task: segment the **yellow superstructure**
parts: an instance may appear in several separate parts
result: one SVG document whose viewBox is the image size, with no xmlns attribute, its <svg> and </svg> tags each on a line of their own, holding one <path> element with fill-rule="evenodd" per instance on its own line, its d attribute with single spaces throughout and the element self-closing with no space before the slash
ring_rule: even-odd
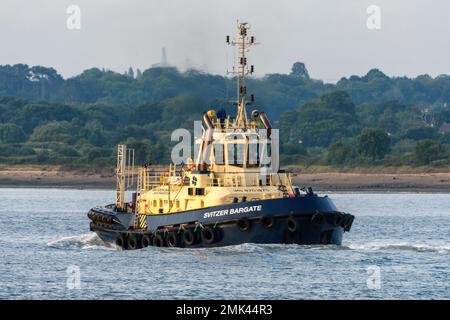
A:
<svg viewBox="0 0 450 320">
<path fill-rule="evenodd" d="M 251 46 L 256 44 L 254 37 L 247 36 L 247 31 L 249 27 L 247 23 L 239 23 L 237 36 L 232 42 L 227 35 L 227 42 L 237 47 L 238 52 L 237 67 L 233 67 L 232 75 L 236 76 L 237 84 L 237 115 L 233 120 L 228 116 L 220 115 L 213 110 L 206 112 L 203 117 L 203 137 L 197 141 L 199 148 L 197 159 L 182 166 L 171 165 L 167 171 L 156 171 L 149 167 L 140 168 L 138 172 L 137 185 L 136 213 L 140 215 L 161 214 L 167 214 L 238 202 L 288 197 L 292 191 L 292 187 L 289 175 L 277 170 L 267 170 L 269 164 L 263 163 L 264 156 L 271 159 L 273 165 L 272 143 L 272 129 L 269 121 L 264 113 L 254 110 L 249 120 L 246 110 L 246 105 L 254 102 L 253 94 L 250 102 L 246 102 L 246 92 L 245 77 L 255 71 L 253 66 L 248 67 L 246 54 Z"/>
</svg>

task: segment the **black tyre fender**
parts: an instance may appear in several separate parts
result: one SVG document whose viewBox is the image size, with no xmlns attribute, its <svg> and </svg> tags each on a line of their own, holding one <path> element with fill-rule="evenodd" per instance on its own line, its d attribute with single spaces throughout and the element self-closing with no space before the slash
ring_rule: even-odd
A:
<svg viewBox="0 0 450 320">
<path fill-rule="evenodd" d="M 336 220 L 337 218 L 337 214 L 333 213 L 330 213 L 326 215 L 326 219 L 327 223 L 332 224 L 330 225 L 335 226 L 337 225 Z"/>
<path fill-rule="evenodd" d="M 207 226 L 202 229 L 201 234 L 202 241 L 206 243 L 207 244 L 211 244 L 217 241 L 218 239 L 218 238 L 217 232 L 213 227 Z"/>
<path fill-rule="evenodd" d="M 166 240 L 163 231 L 159 231 L 154 235 L 152 243 L 154 245 L 152 246 L 163 247 L 166 245 Z"/>
<path fill-rule="evenodd" d="M 251 221 L 247 218 L 242 218 L 237 221 L 237 225 L 239 229 L 239 230 L 244 231 L 249 231 L 251 228 Z"/>
<path fill-rule="evenodd" d="M 124 233 L 118 233 L 115 242 L 117 246 L 125 250 L 126 248 L 127 250 L 127 235 Z"/>
<path fill-rule="evenodd" d="M 289 216 L 286 221 L 287 227 L 287 228 L 290 232 L 294 232 L 297 231 L 298 227 L 298 222 L 293 216 Z"/>
<path fill-rule="evenodd" d="M 317 212 L 311 216 L 311 222 L 313 225 L 320 226 L 325 222 L 325 218 L 323 214 L 319 212 Z"/>
<path fill-rule="evenodd" d="M 196 244 L 197 240 L 196 234 L 194 232 L 193 228 L 187 228 L 183 230 L 182 238 L 183 242 L 188 246 L 192 246 L 192 245 Z"/>
<path fill-rule="evenodd" d="M 141 247 L 144 248 L 150 246 L 152 243 L 152 238 L 150 234 L 144 234 L 141 238 Z"/>
<path fill-rule="evenodd" d="M 260 221 L 264 228 L 268 229 L 272 228 L 275 224 L 275 218 L 272 216 L 264 216 L 262 217 L 261 217 Z"/>
<path fill-rule="evenodd" d="M 343 221 L 343 215 L 340 213 L 336 213 L 335 216 L 334 222 L 334 226 L 341 226 Z"/>
<path fill-rule="evenodd" d="M 349 222 L 349 220 L 350 216 L 347 214 L 343 214 L 341 223 L 340 225 L 344 228 L 346 228 Z"/>
<path fill-rule="evenodd" d="M 344 231 L 350 231 L 354 218 L 355 217 L 349 214 L 348 213 L 345 217 L 344 221 L 345 223 L 344 227 Z"/>
<path fill-rule="evenodd" d="M 181 245 L 181 239 L 179 234 L 175 231 L 170 231 L 167 236 L 166 239 L 167 245 L 170 247 L 180 247 Z"/>
<path fill-rule="evenodd" d="M 140 236 L 139 234 L 131 233 L 130 233 L 128 237 L 127 242 L 128 249 L 133 250 L 135 250 L 141 248 L 141 241 Z"/>
</svg>

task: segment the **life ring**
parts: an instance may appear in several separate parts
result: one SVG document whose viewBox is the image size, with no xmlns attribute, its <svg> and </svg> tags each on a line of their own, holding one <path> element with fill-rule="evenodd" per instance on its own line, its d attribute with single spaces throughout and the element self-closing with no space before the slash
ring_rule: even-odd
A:
<svg viewBox="0 0 450 320">
<path fill-rule="evenodd" d="M 264 216 L 262 217 L 261 217 L 260 221 L 264 228 L 268 229 L 273 227 L 275 223 L 275 220 L 273 216 Z"/>
<path fill-rule="evenodd" d="M 325 219 L 324 215 L 322 213 L 318 212 L 316 212 L 311 218 L 311 222 L 313 225 L 320 226 L 324 223 Z"/>
<path fill-rule="evenodd" d="M 141 241 L 140 243 L 139 235 L 137 234 L 132 233 L 130 234 L 129 234 L 127 242 L 128 249 L 135 250 L 140 248 Z"/>
<path fill-rule="evenodd" d="M 208 244 L 211 244 L 217 241 L 217 234 L 215 230 L 211 227 L 207 226 L 202 229 L 201 234 L 202 241 Z"/>
<path fill-rule="evenodd" d="M 247 218 L 242 218 L 237 221 L 237 225 L 240 231 L 246 231 L 250 230 L 251 226 L 251 221 Z"/>
<path fill-rule="evenodd" d="M 153 246 L 161 247 L 165 246 L 166 242 L 165 240 L 164 233 L 161 231 L 160 231 L 155 234 L 155 235 L 152 242 L 153 244 Z"/>
<path fill-rule="evenodd" d="M 125 233 L 118 233 L 117 237 L 115 242 L 117 246 L 123 249 L 127 249 L 127 237 Z"/>
<path fill-rule="evenodd" d="M 286 220 L 288 230 L 291 232 L 295 232 L 297 230 L 298 224 L 297 220 L 292 216 L 290 216 L 289 218 L 288 216 L 287 222 Z"/>
<path fill-rule="evenodd" d="M 174 231 L 171 231 L 167 236 L 167 245 L 170 247 L 180 247 L 181 243 L 181 240 L 179 234 Z"/>
<path fill-rule="evenodd" d="M 143 247 L 143 248 L 147 247 L 152 244 L 152 239 L 150 234 L 144 234 L 141 239 L 141 247 Z"/>
<path fill-rule="evenodd" d="M 197 239 L 195 234 L 192 228 L 187 228 L 183 231 L 182 238 L 183 241 L 186 245 L 191 246 L 195 244 Z"/>
</svg>

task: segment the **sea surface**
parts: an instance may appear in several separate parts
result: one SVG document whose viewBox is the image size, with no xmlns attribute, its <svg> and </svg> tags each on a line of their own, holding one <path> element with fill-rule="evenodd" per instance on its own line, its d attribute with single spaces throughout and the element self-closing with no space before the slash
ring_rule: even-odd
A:
<svg viewBox="0 0 450 320">
<path fill-rule="evenodd" d="M 450 194 L 390 193 L 328 193 L 340 210 L 354 214 L 356 218 L 350 233 L 345 233 L 342 247 L 329 246 L 267 245 L 247 244 L 223 248 L 191 249 L 148 248 L 134 251 L 124 251 L 105 247 L 100 239 L 89 231 L 89 221 L 85 213 L 93 206 L 115 202 L 115 192 L 109 190 L 30 189 L 0 188 L 0 299 L 394 299 L 450 299 Z"/>
</svg>

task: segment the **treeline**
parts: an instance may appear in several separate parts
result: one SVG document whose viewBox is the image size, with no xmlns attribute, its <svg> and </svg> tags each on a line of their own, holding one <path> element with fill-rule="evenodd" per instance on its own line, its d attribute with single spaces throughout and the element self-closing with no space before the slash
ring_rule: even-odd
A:
<svg viewBox="0 0 450 320">
<path fill-rule="evenodd" d="M 181 72 L 174 68 L 151 68 L 135 76 L 131 73 L 121 74 L 106 70 L 90 69 L 73 78 L 63 79 L 54 69 L 22 65 L 0 66 L 0 164 L 61 164 L 77 166 L 113 165 L 115 160 L 115 147 L 117 143 L 125 143 L 137 149 L 137 162 L 169 163 L 171 150 L 170 133 L 177 128 L 193 129 L 193 120 L 200 120 L 203 112 L 209 109 L 224 109 L 234 116 L 234 106 L 228 102 L 234 98 L 235 83 L 232 79 L 193 70 Z M 266 112 L 280 131 L 282 161 L 286 164 L 322 164 L 340 166 L 383 165 L 419 165 L 448 166 L 450 138 L 450 76 L 432 78 L 426 75 L 415 78 L 389 78 L 378 70 L 372 70 L 364 77 L 353 76 L 348 79 L 344 78 L 334 85 L 311 79 L 303 63 L 295 63 L 290 74 L 271 74 L 261 78 L 250 80 L 248 86 L 257 98 L 255 107 Z"/>
</svg>

